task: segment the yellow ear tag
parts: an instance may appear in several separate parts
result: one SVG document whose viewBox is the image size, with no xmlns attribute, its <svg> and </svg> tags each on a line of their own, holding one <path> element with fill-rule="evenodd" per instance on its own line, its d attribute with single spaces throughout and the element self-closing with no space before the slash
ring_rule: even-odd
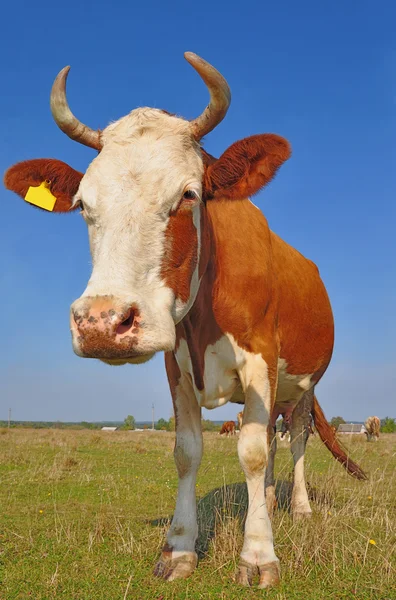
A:
<svg viewBox="0 0 396 600">
<path fill-rule="evenodd" d="M 49 188 L 51 182 L 46 180 L 36 187 L 30 186 L 26 194 L 25 199 L 28 202 L 48 211 L 53 211 L 56 202 L 56 198 L 51 192 Z"/>
</svg>

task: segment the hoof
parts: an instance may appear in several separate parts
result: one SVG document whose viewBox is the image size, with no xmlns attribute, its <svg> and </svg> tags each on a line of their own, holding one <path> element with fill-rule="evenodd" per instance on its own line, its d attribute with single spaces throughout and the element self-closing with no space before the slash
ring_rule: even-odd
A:
<svg viewBox="0 0 396 600">
<path fill-rule="evenodd" d="M 248 587 L 252 585 L 253 579 L 255 575 L 256 575 L 258 571 L 258 566 L 248 563 L 242 559 L 241 559 L 239 563 L 238 569 L 236 575 L 236 583 Z"/>
<path fill-rule="evenodd" d="M 279 561 L 275 561 L 262 565 L 256 565 L 248 563 L 241 558 L 236 576 L 236 582 L 240 585 L 251 587 L 254 578 L 258 573 L 259 577 L 259 588 L 263 589 L 275 586 L 280 582 L 280 570 Z"/>
<path fill-rule="evenodd" d="M 273 587 L 279 584 L 280 580 L 280 568 L 279 561 L 273 561 L 275 562 L 268 563 L 264 565 L 259 566 L 259 589 L 263 589 Z"/>
<path fill-rule="evenodd" d="M 191 575 L 197 566 L 198 558 L 195 552 L 186 553 L 172 552 L 163 552 L 160 559 L 154 569 L 154 575 L 169 581 L 172 581 L 176 579 L 186 579 Z"/>
</svg>

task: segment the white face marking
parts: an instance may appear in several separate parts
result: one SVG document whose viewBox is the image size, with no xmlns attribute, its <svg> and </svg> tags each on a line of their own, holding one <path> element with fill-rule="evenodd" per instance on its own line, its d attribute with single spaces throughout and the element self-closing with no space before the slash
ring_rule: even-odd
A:
<svg viewBox="0 0 396 600">
<path fill-rule="evenodd" d="M 182 319 L 190 308 L 198 289 L 198 266 L 192 278 L 191 295 L 188 302 L 181 302 L 163 281 L 161 270 L 166 253 L 166 233 L 170 212 L 177 208 L 186 189 L 194 191 L 198 200 L 191 206 L 199 244 L 200 201 L 202 194 L 203 162 L 199 146 L 193 138 L 190 123 L 154 109 L 140 108 L 107 127 L 102 134 L 104 145 L 99 155 L 93 160 L 81 182 L 75 201 L 83 203 L 85 219 L 88 227 L 93 266 L 92 275 L 82 296 L 113 296 L 123 305 L 138 305 L 145 323 L 145 345 L 161 340 L 162 349 L 173 349 L 175 335 L 174 324 Z"/>
</svg>

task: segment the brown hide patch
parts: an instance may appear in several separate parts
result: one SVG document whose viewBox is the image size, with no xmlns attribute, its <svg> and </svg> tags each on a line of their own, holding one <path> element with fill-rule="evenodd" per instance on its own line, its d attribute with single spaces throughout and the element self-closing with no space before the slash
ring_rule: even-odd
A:
<svg viewBox="0 0 396 600">
<path fill-rule="evenodd" d="M 277 279 L 278 311 L 278 330 L 280 342 L 280 355 L 287 362 L 287 372 L 294 375 L 313 374 L 313 379 L 315 383 L 322 377 L 331 359 L 334 339 L 334 325 L 331 307 L 327 293 L 316 266 L 313 262 L 304 257 L 275 234 L 271 232 L 272 242 L 273 266 Z"/>
<path fill-rule="evenodd" d="M 51 182 L 49 186 L 50 191 L 56 198 L 56 200 L 53 212 L 67 212 L 71 210 L 72 201 L 75 194 L 77 193 L 83 174 L 75 170 L 65 163 L 61 161 L 53 159 L 33 159 L 35 160 L 24 161 L 13 166 L 5 173 L 4 180 L 5 187 L 24 198 L 30 186 L 36 187 L 46 180 Z"/>
<path fill-rule="evenodd" d="M 194 378 L 197 388 L 202 389 L 204 378 L 204 353 L 209 344 L 213 344 L 226 333 L 230 333 L 240 347 L 252 353 L 260 354 L 267 363 L 273 402 L 277 385 L 277 362 L 279 355 L 287 361 L 287 371 L 291 374 L 315 373 L 316 381 L 320 379 L 330 361 L 333 345 L 333 319 L 329 300 L 316 266 L 270 231 L 264 215 L 249 200 L 215 200 L 207 203 L 202 212 L 202 240 L 207 240 L 201 244 L 200 269 L 204 273 L 196 300 L 190 312 L 177 327 L 177 348 L 180 338 L 186 339 L 192 361 Z"/>
<path fill-rule="evenodd" d="M 266 345 L 272 345 L 274 327 L 273 276 L 271 257 L 270 232 L 265 217 L 247 200 L 219 200 L 206 205 L 213 232 L 215 249 L 216 273 L 213 290 L 213 304 L 215 317 L 222 331 L 232 334 L 239 346 L 250 352 L 255 352 L 259 348 L 259 353 L 263 353 Z"/>
<path fill-rule="evenodd" d="M 203 376 L 204 372 L 204 358 L 190 319 L 186 318 L 183 323 L 190 356 L 194 380 L 197 389 L 201 391 L 204 389 L 204 380 Z"/>
<path fill-rule="evenodd" d="M 204 185 L 206 196 L 210 198 L 233 199 L 242 199 L 255 194 L 264 186 L 270 182 L 278 169 L 291 155 L 290 145 L 283 137 L 273 134 L 263 134 L 249 137 L 239 141 L 230 146 L 219 159 L 208 165 L 205 172 Z"/>
<path fill-rule="evenodd" d="M 171 393 L 174 408 L 176 431 L 179 423 L 179 418 L 176 399 L 176 389 L 180 379 L 181 375 L 180 369 L 173 352 L 167 351 L 169 352 L 165 352 L 165 363 L 166 371 Z"/>
<path fill-rule="evenodd" d="M 171 214 L 165 234 L 165 252 L 161 272 L 161 276 L 166 285 L 174 291 L 176 297 L 186 303 L 190 296 L 190 284 L 193 273 L 197 263 L 198 240 L 197 231 L 193 222 L 193 214 L 191 208 L 184 208 L 183 204 L 176 212 Z"/>
</svg>

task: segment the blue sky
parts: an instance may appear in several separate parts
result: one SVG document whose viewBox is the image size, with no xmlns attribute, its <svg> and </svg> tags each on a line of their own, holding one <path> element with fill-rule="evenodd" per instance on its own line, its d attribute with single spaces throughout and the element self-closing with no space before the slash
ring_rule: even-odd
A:
<svg viewBox="0 0 396 600">
<path fill-rule="evenodd" d="M 225 121 L 206 139 L 205 148 L 217 156 L 236 140 L 255 133 L 276 132 L 290 139 L 294 154 L 271 185 L 254 198 L 275 232 L 318 264 L 332 302 L 336 325 L 336 345 L 332 364 L 316 391 L 327 415 L 362 420 L 370 414 L 395 416 L 396 382 L 395 256 L 396 140 L 396 7 L 393 2 L 345 1 L 326 2 L 300 1 L 234 3 L 214 2 L 84 2 L 69 0 L 67 4 L 14 2 L 2 8 L 0 124 L 0 171 L 23 159 L 55 156 L 83 172 L 95 154 L 65 137 L 54 124 L 49 109 L 49 93 L 54 77 L 63 66 L 71 64 L 67 97 L 76 116 L 96 129 L 140 106 L 160 107 L 192 119 L 207 105 L 207 91 L 198 76 L 183 58 L 184 50 L 195 51 L 217 67 L 229 81 L 233 102 Z M 83 292 L 91 271 L 85 223 L 78 215 L 51 215 L 32 209 L 11 193 L 0 188 L 2 211 L 0 238 L 2 307 L 0 361 L 0 418 L 6 418 L 9 405 L 15 419 L 82 420 L 121 419 L 131 413 L 138 419 L 150 419 L 152 401 L 156 405 L 156 417 L 169 417 L 172 409 L 161 355 L 146 365 L 116 368 L 76 357 L 72 352 L 68 326 L 69 304 Z M 204 414 L 216 420 L 236 416 L 237 406 L 231 405 Z"/>
</svg>

